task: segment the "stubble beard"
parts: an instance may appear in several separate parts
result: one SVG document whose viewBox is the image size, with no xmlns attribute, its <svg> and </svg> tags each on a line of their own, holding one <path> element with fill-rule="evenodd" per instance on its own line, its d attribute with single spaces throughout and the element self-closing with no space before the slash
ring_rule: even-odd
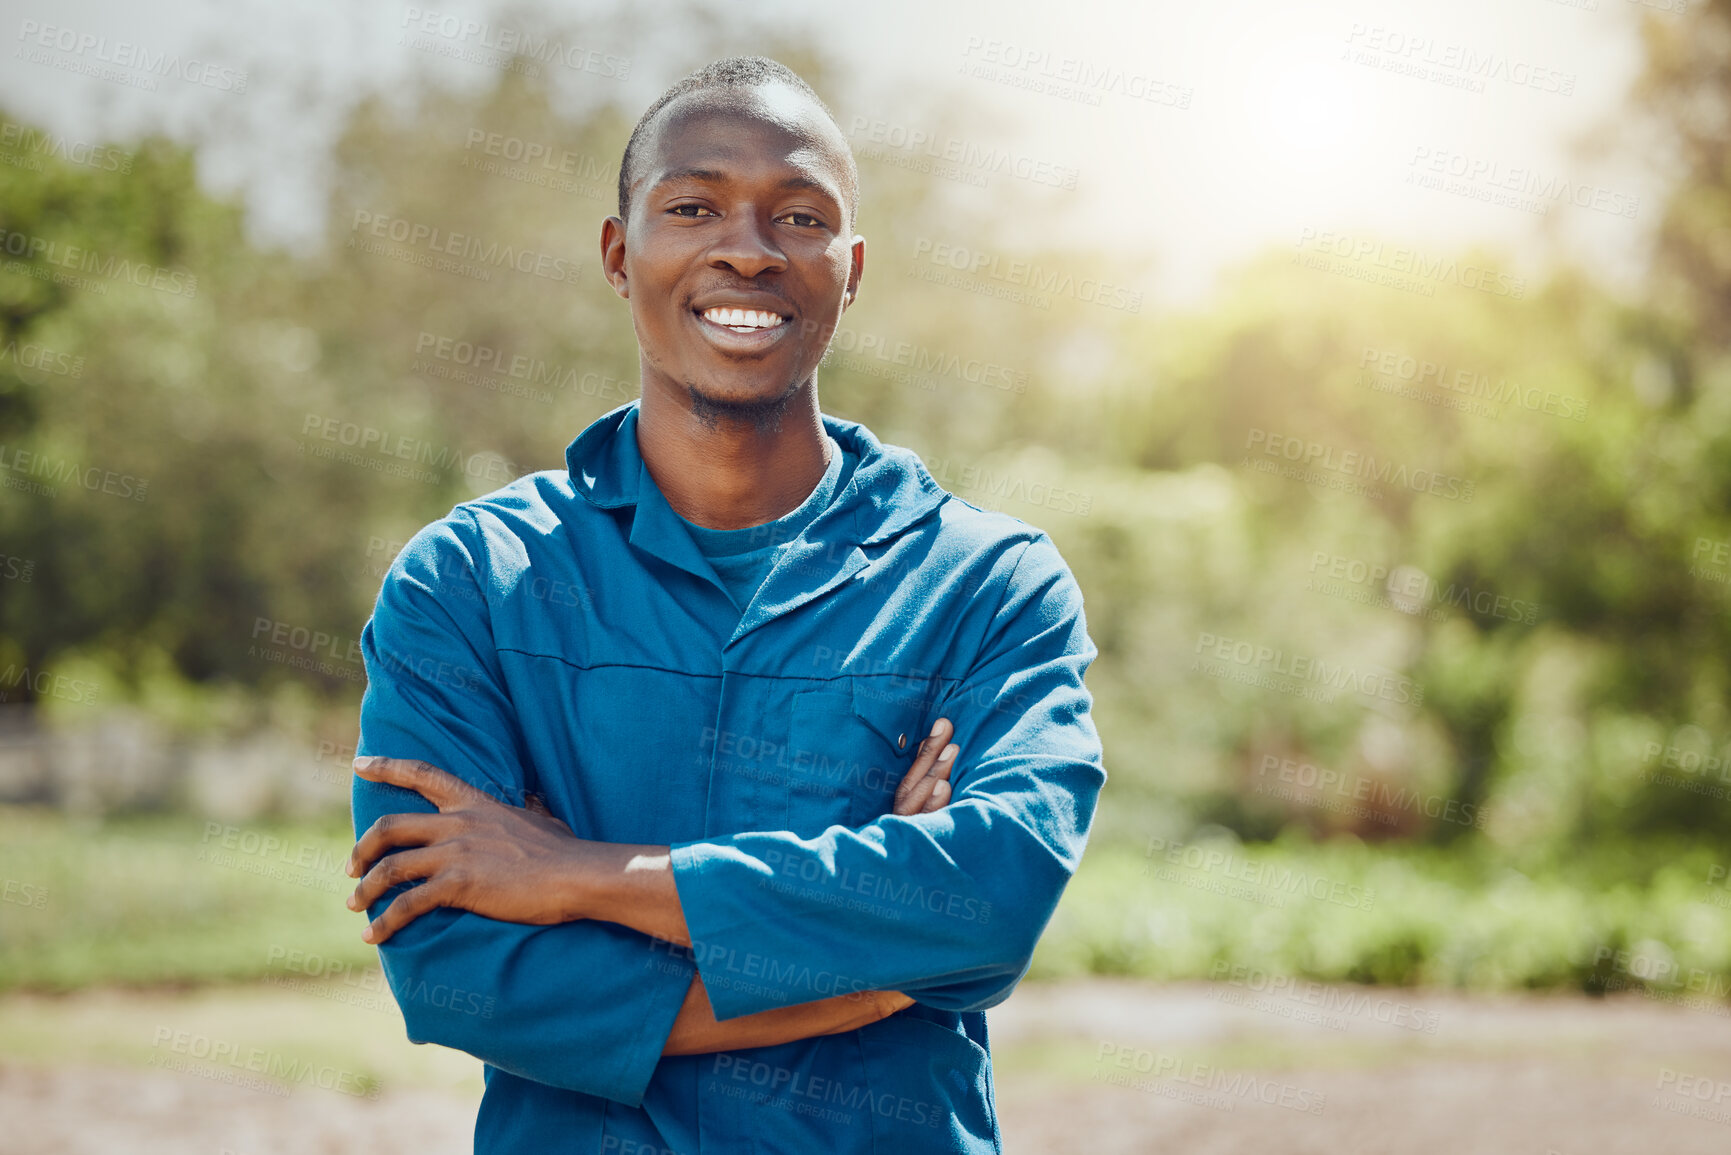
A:
<svg viewBox="0 0 1731 1155">
<path fill-rule="evenodd" d="M 703 391 L 695 382 L 688 380 L 684 383 L 691 401 L 691 412 L 705 427 L 713 431 L 718 429 L 723 421 L 733 424 L 749 424 L 759 436 L 779 434 L 786 411 L 801 391 L 798 383 L 777 396 L 744 400 L 716 397 Z"/>
</svg>

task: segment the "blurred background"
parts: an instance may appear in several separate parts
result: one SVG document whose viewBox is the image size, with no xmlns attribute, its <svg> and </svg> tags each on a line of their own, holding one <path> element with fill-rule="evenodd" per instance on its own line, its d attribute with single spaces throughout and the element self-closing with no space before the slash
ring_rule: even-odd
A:
<svg viewBox="0 0 1731 1155">
<path fill-rule="evenodd" d="M 1082 585 L 1098 659 L 1089 674 L 1110 775 L 1088 851 L 1021 990 L 991 1016 L 1010 1151 L 1724 1151 L 1731 1133 L 1731 206 L 1731 4 L 1720 0 L 1230 0 L 1201 4 L 550 4 L 2 2 L 0 83 L 0 1094 L 6 1151 L 465 1151 L 481 1084 L 475 1060 L 408 1043 L 357 918 L 343 908 L 349 772 L 364 674 L 357 642 L 386 567 L 416 528 L 523 472 L 559 467 L 572 437 L 638 391 L 635 337 L 596 260 L 625 138 L 644 106 L 714 57 L 759 52 L 796 68 L 834 108 L 860 163 L 867 276 L 818 378 L 824 409 L 918 452 L 946 489 L 1049 531 Z"/>
</svg>

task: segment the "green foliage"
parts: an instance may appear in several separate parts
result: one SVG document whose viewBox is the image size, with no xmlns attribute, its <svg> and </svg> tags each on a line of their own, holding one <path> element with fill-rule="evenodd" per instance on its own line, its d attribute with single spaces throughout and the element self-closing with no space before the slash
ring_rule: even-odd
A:
<svg viewBox="0 0 1731 1155">
<path fill-rule="evenodd" d="M 1728 889 L 1708 885 L 1711 855 L 1677 848 L 1663 856 L 1651 845 L 1533 864 L 1521 872 L 1489 855 L 1422 847 L 1374 847 L 1346 840 L 1317 846 L 1290 837 L 1261 847 L 1204 841 L 1169 856 L 1169 842 L 1142 853 L 1124 846 L 1090 850 L 1038 949 L 1031 974 L 1041 979 L 1104 972 L 1165 980 L 1202 979 L 1260 983 L 1280 975 L 1330 982 L 1492 989 L 1570 988 L 1596 994 L 1635 988 L 1658 998 L 1718 1004 L 1731 989 L 1731 936 L 1722 913 Z"/>
<path fill-rule="evenodd" d="M 1255 840 L 1282 832 L 1468 848 L 1504 860 L 1634 838 L 1722 839 L 1731 821 L 1731 760 L 1731 357 L 1724 352 L 1724 135 L 1699 110 L 1728 97 L 1721 54 L 1731 9 L 1717 2 L 1652 31 L 1643 105 L 1685 145 L 1685 178 L 1666 210 L 1653 300 L 1623 302 L 1565 267 L 1536 282 L 1503 273 L 1498 253 L 1456 253 L 1396 286 L 1275 251 L 1235 272 L 1208 305 L 1184 316 L 1099 308 L 1059 291 L 1041 308 L 918 278 L 922 245 L 947 244 L 1077 277 L 1133 286 L 1143 270 L 1121 255 L 1030 244 L 1018 223 L 1072 210 L 1060 190 L 1007 189 L 990 215 L 957 213 L 958 190 L 891 163 L 862 161 L 863 292 L 819 378 L 825 408 L 919 451 L 949 489 L 1049 529 L 1080 579 L 1100 657 L 1089 675 L 1112 776 L 1099 815 L 1101 845 L 1222 825 Z M 19 469 L 1 469 L 0 554 L 29 562 L 31 580 L 0 574 L 0 694 L 60 708 L 35 672 L 85 670 L 119 696 L 240 729 L 272 714 L 232 704 L 318 701 L 351 732 L 361 675 L 355 645 L 385 565 L 418 526 L 522 471 L 561 467 L 563 446 L 593 418 L 634 395 L 638 373 L 629 312 L 596 271 L 598 225 L 613 209 L 613 169 L 636 110 L 560 104 L 542 82 L 509 71 L 479 93 L 423 87 L 402 103 L 362 103 L 336 147 L 327 243 L 310 256 L 267 251 L 247 241 L 242 212 L 199 189 L 190 153 L 158 139 L 139 144 L 127 174 L 59 163 L 0 166 L 0 225 L 13 232 L 197 281 L 178 293 L 98 271 L 68 282 L 47 253 L 0 265 L 2 332 L 82 359 L 77 374 L 0 359 L 0 449 L 75 471 L 51 495 L 18 489 Z M 481 258 L 464 271 L 425 266 L 426 248 L 390 240 L 393 221 L 561 262 L 576 279 L 552 279 Z M 1438 948 L 1417 931 L 1354 954 L 1373 976 L 1424 970 Z M 534 141 L 570 164 L 540 170 L 477 147 L 477 132 Z M 1009 390 L 949 368 L 980 360 L 1008 372 Z M 827 90 L 824 66 L 794 45 L 779 53 Z M 1264 471 L 1293 464 L 1271 445 L 1295 445 L 1312 481 Z M 106 475 L 148 483 L 141 499 L 101 491 Z M 1331 700 L 1314 700 L 1315 671 L 1345 672 Z M 936 129 L 975 122 L 956 104 L 932 115 Z M 522 375 L 465 364 L 486 349 Z M 1368 497 L 1348 462 L 1376 461 Z"/>
</svg>

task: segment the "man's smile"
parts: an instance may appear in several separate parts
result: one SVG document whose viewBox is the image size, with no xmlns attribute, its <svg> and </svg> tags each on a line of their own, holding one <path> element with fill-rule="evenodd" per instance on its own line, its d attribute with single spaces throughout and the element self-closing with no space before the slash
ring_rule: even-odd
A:
<svg viewBox="0 0 1731 1155">
<path fill-rule="evenodd" d="M 699 328 L 711 344 L 728 353 L 754 353 L 764 351 L 777 344 L 791 328 L 787 314 L 764 308 L 719 304 L 691 310 Z"/>
<path fill-rule="evenodd" d="M 746 332 L 773 327 L 785 323 L 785 318 L 777 313 L 748 309 L 715 307 L 704 311 L 700 314 L 703 318 L 716 324 L 725 326 L 737 332 Z"/>
</svg>

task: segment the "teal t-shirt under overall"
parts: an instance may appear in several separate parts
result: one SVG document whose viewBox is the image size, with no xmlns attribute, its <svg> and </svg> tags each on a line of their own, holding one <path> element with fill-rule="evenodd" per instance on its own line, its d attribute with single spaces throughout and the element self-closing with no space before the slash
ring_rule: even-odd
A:
<svg viewBox="0 0 1731 1155">
<path fill-rule="evenodd" d="M 777 556 L 829 504 L 845 482 L 857 460 L 826 434 L 829 458 L 827 469 L 810 495 L 797 508 L 770 522 L 734 530 L 720 530 L 702 526 L 680 517 L 687 530 L 742 614 L 773 566 Z"/>
</svg>

